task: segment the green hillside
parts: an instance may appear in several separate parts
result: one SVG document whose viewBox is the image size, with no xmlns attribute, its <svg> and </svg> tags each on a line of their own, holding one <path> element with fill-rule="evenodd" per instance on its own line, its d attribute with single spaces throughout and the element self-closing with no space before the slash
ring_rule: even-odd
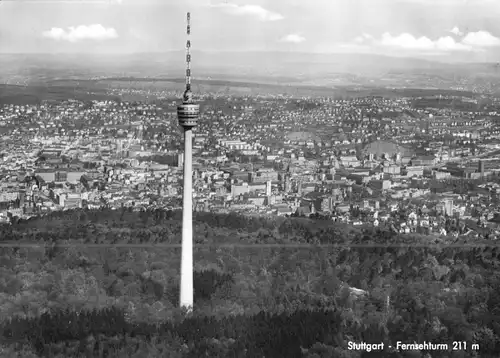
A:
<svg viewBox="0 0 500 358">
<path fill-rule="evenodd" d="M 266 218 L 204 213 L 194 214 L 195 258 L 195 307 L 193 315 L 186 315 L 177 308 L 180 264 L 181 213 L 169 211 L 135 212 L 103 209 L 98 211 L 68 211 L 2 226 L 0 236 L 3 244 L 0 255 L 0 357 L 391 357 L 497 357 L 500 350 L 500 249 L 493 241 L 465 247 L 443 239 L 395 234 L 383 228 L 363 230 L 326 221 L 301 218 Z M 449 343 L 449 351 L 393 351 L 397 343 Z M 384 351 L 363 352 L 348 349 L 348 342 L 385 343 Z M 452 351 L 452 341 L 468 342 L 465 349 Z"/>
</svg>

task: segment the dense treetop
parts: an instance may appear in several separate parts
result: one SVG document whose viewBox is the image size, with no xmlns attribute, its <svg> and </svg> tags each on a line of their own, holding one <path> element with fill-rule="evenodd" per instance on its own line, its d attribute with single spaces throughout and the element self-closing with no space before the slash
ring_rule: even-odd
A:
<svg viewBox="0 0 500 358">
<path fill-rule="evenodd" d="M 348 351 L 348 341 L 392 344 L 420 342 L 449 343 L 453 341 L 468 341 L 468 352 L 428 352 L 435 357 L 497 357 L 500 350 L 500 277 L 498 273 L 500 250 L 493 242 L 483 241 L 476 246 L 460 247 L 461 240 L 414 235 L 400 235 L 384 229 L 360 229 L 328 221 L 303 218 L 247 217 L 231 214 L 194 213 L 195 259 L 195 314 L 187 316 L 178 310 L 180 247 L 149 246 L 149 244 L 181 244 L 181 213 L 176 211 L 103 210 L 92 211 L 67 211 L 1 226 L 0 237 L 7 246 L 0 249 L 0 320 L 4 346 L 12 357 L 24 346 L 22 356 L 98 356 L 105 351 L 108 357 L 137 356 L 212 357 L 366 357 L 425 357 L 425 352 L 374 352 Z M 480 345 L 479 353 L 471 351 L 472 342 Z M 276 244 L 271 248 L 261 244 Z"/>
</svg>

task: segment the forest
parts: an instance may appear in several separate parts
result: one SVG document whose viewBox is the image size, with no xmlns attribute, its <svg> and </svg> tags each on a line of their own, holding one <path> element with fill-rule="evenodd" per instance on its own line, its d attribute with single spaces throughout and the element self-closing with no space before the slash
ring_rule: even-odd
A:
<svg viewBox="0 0 500 358">
<path fill-rule="evenodd" d="M 27 220 L 16 220 L 0 227 L 0 357 L 354 357 L 498 357 L 500 350 L 500 249 L 494 241 L 467 242 L 415 234 L 409 235 L 398 234 L 384 228 L 358 228 L 339 223 L 311 218 L 262 217 L 194 212 L 194 311 L 186 314 L 178 306 L 181 229 L 181 212 L 160 210 L 138 211 L 122 208 L 55 212 Z M 397 341 L 407 344 L 429 342 L 448 345 L 448 350 L 396 350 Z M 384 343 L 384 350 L 349 350 L 349 342 Z"/>
</svg>

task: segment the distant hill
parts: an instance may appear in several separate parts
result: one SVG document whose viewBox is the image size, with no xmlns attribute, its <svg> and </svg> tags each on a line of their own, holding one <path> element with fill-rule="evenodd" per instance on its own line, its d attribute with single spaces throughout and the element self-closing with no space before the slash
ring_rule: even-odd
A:
<svg viewBox="0 0 500 358">
<path fill-rule="evenodd" d="M 83 101 L 96 100 L 111 100 L 120 101 L 119 97 L 106 94 L 103 90 L 94 86 L 92 88 L 80 86 L 42 86 L 38 85 L 32 86 L 6 85 L 0 84 L 0 105 L 7 104 L 15 104 L 19 105 L 32 104 L 38 104 L 45 100 L 66 100 L 70 98 Z"/>
<path fill-rule="evenodd" d="M 497 67 L 488 63 L 460 64 L 451 64 L 420 59 L 361 54 L 318 54 L 287 52 L 213 52 L 193 51 L 193 75 L 202 77 L 217 74 L 220 79 L 251 77 L 301 78 L 311 78 L 329 75 L 350 73 L 358 76 L 370 76 L 390 74 L 430 74 L 443 77 L 458 74 L 482 74 L 497 75 Z M 95 75 L 162 76 L 174 76 L 183 74 L 185 56 L 183 50 L 163 53 L 146 53 L 113 55 L 65 54 L 9 54 L 0 54 L 0 77 L 10 74 L 21 73 L 37 76 L 38 73 L 54 77 L 60 77 L 67 72 L 80 73 L 91 73 Z"/>
<path fill-rule="evenodd" d="M 301 97 L 314 96 L 349 98 L 372 96 L 395 97 L 411 97 L 445 95 L 456 95 L 476 98 L 476 93 L 446 89 L 456 76 L 472 74 L 490 78 L 497 75 L 497 68 L 492 64 L 449 64 L 428 60 L 360 54 L 320 54 L 273 52 L 234 52 L 218 53 L 193 51 L 193 83 L 197 92 L 224 91 L 231 94 L 245 95 L 260 94 L 289 95 Z M 19 54 L 15 55 L 0 54 L 0 83 L 24 87 L 3 87 L 0 96 L 1 103 L 35 103 L 43 99 L 63 99 L 67 98 L 90 99 L 100 99 L 109 98 L 105 88 L 148 88 L 172 91 L 181 90 L 184 82 L 184 51 L 162 53 L 118 55 Z M 444 83 L 441 88 L 427 88 L 434 78 L 434 83 Z M 138 96 L 123 100 L 147 100 Z M 405 80 L 411 77 L 411 86 Z"/>
</svg>

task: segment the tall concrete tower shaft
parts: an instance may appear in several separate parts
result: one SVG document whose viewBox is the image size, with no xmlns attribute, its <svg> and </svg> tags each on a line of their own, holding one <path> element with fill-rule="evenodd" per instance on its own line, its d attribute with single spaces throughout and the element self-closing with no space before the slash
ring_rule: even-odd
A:
<svg viewBox="0 0 500 358">
<path fill-rule="evenodd" d="M 199 105 L 195 104 L 191 90 L 191 75 L 190 64 L 191 60 L 190 49 L 191 44 L 189 38 L 191 28 L 190 21 L 190 13 L 187 13 L 187 32 L 188 38 L 186 46 L 186 88 L 183 97 L 183 103 L 177 107 L 179 125 L 183 127 L 184 133 L 184 155 L 183 178 L 183 204 L 182 227 L 182 242 L 181 265 L 180 288 L 180 307 L 187 309 L 189 313 L 193 308 L 193 298 L 194 294 L 193 279 L 193 240 L 192 217 L 193 210 L 192 201 L 192 129 L 197 125 L 199 114 Z"/>
</svg>

